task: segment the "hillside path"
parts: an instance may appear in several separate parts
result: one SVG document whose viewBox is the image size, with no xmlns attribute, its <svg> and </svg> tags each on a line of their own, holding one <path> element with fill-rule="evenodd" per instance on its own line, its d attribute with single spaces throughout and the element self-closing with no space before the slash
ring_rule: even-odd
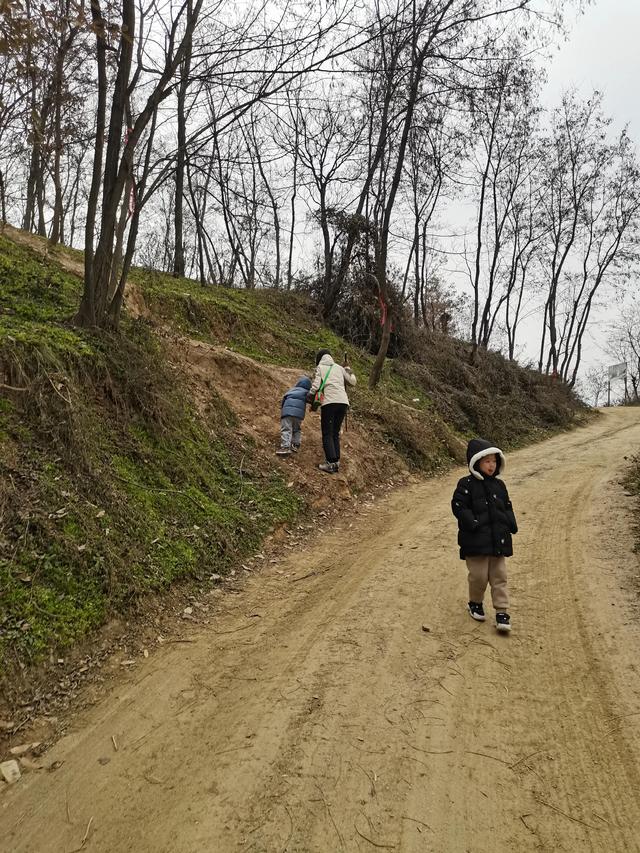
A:
<svg viewBox="0 0 640 853">
<path fill-rule="evenodd" d="M 521 527 L 509 565 L 514 629 L 510 637 L 497 636 L 492 623 L 475 624 L 465 612 L 465 570 L 457 555 L 450 497 L 460 470 L 392 495 L 354 521 L 346 518 L 306 550 L 267 567 L 237 595 L 227 594 L 213 625 L 199 631 L 192 642 L 162 647 L 96 706 L 77 718 L 73 731 L 47 753 L 45 763 L 63 762 L 55 772 L 33 772 L 0 793 L 0 849 L 17 853 L 126 853 L 329 853 L 383 850 L 440 853 L 523 851 L 640 851 L 640 635 L 629 501 L 619 483 L 626 457 L 640 447 L 640 410 L 609 410 L 587 427 L 509 455 L 505 476 Z"/>
</svg>

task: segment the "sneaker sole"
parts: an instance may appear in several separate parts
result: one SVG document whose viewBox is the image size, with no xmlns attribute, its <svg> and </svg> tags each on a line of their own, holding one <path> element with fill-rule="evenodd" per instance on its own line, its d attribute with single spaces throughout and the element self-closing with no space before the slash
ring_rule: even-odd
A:
<svg viewBox="0 0 640 853">
<path fill-rule="evenodd" d="M 496 624 L 496 630 L 500 632 L 507 633 L 511 631 L 512 627 L 510 624 Z"/>
<path fill-rule="evenodd" d="M 481 615 L 472 613 L 469 609 L 468 611 L 469 615 L 476 621 L 482 622 L 486 621 L 486 615 Z"/>
</svg>

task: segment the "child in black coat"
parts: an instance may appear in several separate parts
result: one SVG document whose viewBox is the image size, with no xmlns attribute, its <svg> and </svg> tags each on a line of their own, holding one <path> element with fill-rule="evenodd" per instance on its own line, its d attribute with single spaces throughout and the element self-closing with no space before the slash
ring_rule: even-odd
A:
<svg viewBox="0 0 640 853">
<path fill-rule="evenodd" d="M 488 583 L 491 587 L 492 602 L 496 612 L 496 626 L 499 631 L 511 630 L 505 558 L 512 555 L 512 534 L 517 533 L 517 524 L 506 486 L 497 476 L 505 471 L 505 457 L 501 450 L 485 440 L 478 438 L 470 441 L 467 450 L 467 459 L 470 475 L 459 480 L 452 499 L 452 510 L 458 521 L 458 543 L 460 547 L 460 557 L 466 561 L 468 572 L 469 594 L 468 610 L 471 616 L 478 621 L 484 621 L 483 597 Z"/>
</svg>

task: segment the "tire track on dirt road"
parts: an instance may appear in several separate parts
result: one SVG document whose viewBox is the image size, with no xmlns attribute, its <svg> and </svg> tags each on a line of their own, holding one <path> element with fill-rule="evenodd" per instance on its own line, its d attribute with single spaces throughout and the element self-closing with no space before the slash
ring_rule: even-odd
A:
<svg viewBox="0 0 640 853">
<path fill-rule="evenodd" d="M 343 529 L 319 537 L 305 554 L 288 557 L 251 580 L 243 594 L 227 598 L 214 626 L 199 633 L 192 644 L 160 650 L 99 704 L 76 720 L 73 732 L 51 749 L 47 760 L 64 762 L 55 773 L 32 774 L 0 794 L 0 839 L 15 853 L 67 853 L 79 847 L 91 820 L 84 850 L 103 853 L 192 853 L 241 850 L 256 853 L 325 853 L 377 850 L 479 853 L 491 851 L 640 851 L 640 690 L 636 669 L 640 634 L 623 581 L 638 568 L 617 473 L 640 443 L 640 414 L 635 410 L 611 410 L 585 428 L 509 455 L 506 476 L 521 527 L 510 568 L 514 629 L 510 637 L 497 636 L 491 624 L 474 624 L 465 613 L 465 572 L 455 546 L 455 523 L 448 504 L 459 471 L 395 494 Z M 111 750 L 112 734 L 121 748 Z"/>
</svg>

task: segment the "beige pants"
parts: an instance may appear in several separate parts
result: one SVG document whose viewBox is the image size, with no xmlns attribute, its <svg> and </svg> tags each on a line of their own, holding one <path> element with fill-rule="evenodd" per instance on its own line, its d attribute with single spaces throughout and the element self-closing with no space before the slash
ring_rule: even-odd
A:
<svg viewBox="0 0 640 853">
<path fill-rule="evenodd" d="M 509 609 L 509 599 L 507 585 L 506 560 L 501 556 L 471 556 L 465 558 L 468 570 L 469 601 L 479 603 L 483 602 L 487 584 L 491 586 L 492 603 L 496 611 L 505 612 Z"/>
</svg>

